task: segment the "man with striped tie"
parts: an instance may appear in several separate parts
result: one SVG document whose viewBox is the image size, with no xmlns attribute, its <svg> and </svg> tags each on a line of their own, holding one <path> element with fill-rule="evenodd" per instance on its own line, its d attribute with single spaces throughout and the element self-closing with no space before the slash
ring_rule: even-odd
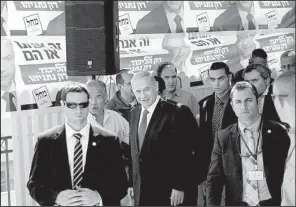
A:
<svg viewBox="0 0 296 207">
<path fill-rule="evenodd" d="M 41 133 L 38 137 L 32 162 L 29 180 L 27 186 L 32 197 L 35 200 L 41 205 L 51 206 L 56 205 L 73 205 L 77 206 L 84 205 L 90 206 L 99 205 L 119 205 L 122 198 L 126 196 L 128 184 L 123 161 L 122 159 L 119 141 L 115 134 L 102 128 L 97 128 L 87 121 L 89 109 L 89 93 L 85 87 L 78 83 L 72 82 L 63 89 L 61 103 L 66 120 L 64 124 L 53 128 Z"/>
<path fill-rule="evenodd" d="M 281 199 L 281 187 L 283 180 L 285 162 L 290 144 L 290 140 L 284 128 L 277 122 L 264 119 L 259 113 L 258 100 L 258 94 L 255 87 L 248 82 L 242 81 L 235 84 L 232 89 L 230 95 L 232 107 L 238 118 L 238 122 L 222 130 L 218 131 L 211 157 L 211 163 L 209 169 L 207 180 L 207 201 L 208 205 L 220 205 L 222 189 L 225 185 L 225 205 L 228 206 L 238 205 L 243 206 L 276 206 L 280 205 Z"/>
</svg>

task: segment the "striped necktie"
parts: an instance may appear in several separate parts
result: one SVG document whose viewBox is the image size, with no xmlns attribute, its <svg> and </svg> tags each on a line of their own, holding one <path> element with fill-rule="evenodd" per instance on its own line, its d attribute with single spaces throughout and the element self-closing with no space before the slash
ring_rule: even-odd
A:
<svg viewBox="0 0 296 207">
<path fill-rule="evenodd" d="M 252 206 L 257 206 L 259 203 L 258 183 L 258 181 L 249 179 L 249 178 L 247 174 L 246 179 L 247 187 L 246 185 L 247 197 L 247 203 Z M 245 137 L 247 137 L 247 143 L 250 150 L 254 155 L 255 152 L 255 148 L 254 139 L 252 133 L 252 131 L 246 128 L 244 130 Z M 256 170 L 257 162 L 257 158 L 256 160 L 253 156 L 252 157 L 248 151 L 247 153 L 246 166 L 247 172 Z"/>
<path fill-rule="evenodd" d="M 73 178 L 73 189 L 76 189 L 76 186 L 81 186 L 81 184 L 83 176 L 83 154 L 81 141 L 82 135 L 79 133 L 73 135 L 76 139 L 76 145 L 75 143 L 74 153 Z"/>
</svg>

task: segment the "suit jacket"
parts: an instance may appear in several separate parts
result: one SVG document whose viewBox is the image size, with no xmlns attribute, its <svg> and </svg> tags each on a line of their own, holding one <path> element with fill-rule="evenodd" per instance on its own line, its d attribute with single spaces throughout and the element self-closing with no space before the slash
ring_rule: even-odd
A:
<svg viewBox="0 0 296 207">
<path fill-rule="evenodd" d="M 135 201 L 135 205 L 170 205 L 170 196 L 173 189 L 181 191 L 185 191 L 193 186 L 197 186 L 196 182 L 199 175 L 194 169 L 194 165 L 198 165 L 194 155 L 195 152 L 192 147 L 196 142 L 197 123 L 190 109 L 186 106 L 178 106 L 169 102 L 164 100 L 160 100 L 157 105 L 149 123 L 141 149 L 139 149 L 138 140 L 138 128 L 141 110 L 141 105 L 131 111 L 130 130 L 130 142 L 132 159 L 133 175 L 133 184 Z"/>
<path fill-rule="evenodd" d="M 63 12 L 48 23 L 47 29 L 45 33 L 45 35 L 53 36 L 56 35 L 61 36 L 65 36 L 66 32 L 66 28 L 65 23 L 66 19 L 65 12 Z"/>
<path fill-rule="evenodd" d="M 214 143 L 213 135 L 212 130 L 213 132 L 212 126 L 214 109 L 215 101 L 215 93 L 211 94 L 213 95 L 208 96 L 203 99 L 199 101 L 200 109 L 200 127 L 201 133 L 206 139 L 205 145 L 207 146 L 203 146 L 208 148 L 206 155 L 205 157 L 203 158 L 207 160 L 207 169 L 210 163 L 210 158 Z M 230 103 L 230 99 L 229 99 L 226 106 L 225 111 L 223 115 L 221 129 L 223 129 L 237 122 L 237 117 L 234 112 Z M 204 178 L 206 179 L 206 175 Z"/>
<path fill-rule="evenodd" d="M 238 9 L 236 5 L 233 5 L 229 7 L 215 19 L 212 30 L 215 31 L 237 31 L 244 30 L 242 23 L 241 17 L 240 17 Z"/>
<path fill-rule="evenodd" d="M 263 109 L 262 114 L 263 117 L 268 120 L 272 120 L 277 122 L 281 122 L 280 118 L 279 117 L 276 109 L 274 105 L 274 103 L 271 96 L 273 90 L 273 86 L 274 85 L 270 84 L 267 95 L 265 96 L 264 101 Z M 273 78 L 271 81 L 272 84 L 273 80 Z"/>
<path fill-rule="evenodd" d="M 227 128 L 218 132 L 218 136 L 215 140 L 214 148 L 212 153 L 210 166 L 207 181 L 207 203 L 210 205 L 220 205 L 222 191 L 225 184 L 225 205 L 230 206 L 242 206 L 242 200 L 243 184 L 242 175 L 242 164 L 238 149 L 240 149 L 240 138 L 238 124 L 236 123 Z M 262 135 L 263 141 L 262 148 L 264 167 L 264 171 L 268 188 L 272 198 L 272 205 L 279 206 L 281 201 L 281 187 L 283 179 L 285 163 L 290 143 L 290 140 L 285 129 L 276 122 L 262 119 L 263 123 L 262 128 Z"/>
<path fill-rule="evenodd" d="M 66 134 L 64 125 L 60 125 L 44 132 L 39 135 L 36 145 L 31 167 L 30 176 L 27 186 L 32 197 L 34 199 L 41 205 L 54 206 L 57 195 L 62 191 L 68 189 L 72 189 L 72 184 L 69 164 L 67 151 Z M 104 205 L 119 205 L 122 198 L 126 195 L 128 186 L 127 180 L 120 149 L 119 140 L 107 131 L 91 125 L 89 136 L 89 140 L 83 179 L 81 187 L 97 191 L 100 195 Z M 94 147 L 93 143 L 97 143 Z"/>
<path fill-rule="evenodd" d="M 166 14 L 162 3 L 159 7 L 156 8 L 139 20 L 136 27 L 136 34 L 146 34 L 165 33 L 171 33 L 171 32 Z"/>
</svg>

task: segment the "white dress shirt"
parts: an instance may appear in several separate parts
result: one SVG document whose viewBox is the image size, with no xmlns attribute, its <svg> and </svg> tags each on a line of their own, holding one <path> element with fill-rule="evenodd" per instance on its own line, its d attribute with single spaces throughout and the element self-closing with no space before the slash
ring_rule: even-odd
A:
<svg viewBox="0 0 296 207">
<path fill-rule="evenodd" d="M 86 160 L 86 156 L 88 147 L 89 136 L 90 130 L 90 123 L 87 123 L 86 126 L 79 131 L 74 130 L 73 128 L 68 125 L 67 120 L 66 121 L 65 125 L 66 135 L 66 139 L 68 156 L 70 168 L 72 184 L 73 186 L 73 178 L 74 152 L 75 145 L 77 140 L 73 135 L 77 133 L 80 133 L 82 136 L 80 140 L 82 145 L 83 157 L 83 171 L 84 169 Z"/>
<path fill-rule="evenodd" d="M 154 111 L 160 99 L 161 99 L 160 96 L 157 96 L 156 101 L 148 108 L 145 110 L 148 110 L 149 113 L 147 115 L 147 121 L 146 130 L 148 126 Z M 143 106 L 142 104 L 142 108 L 139 121 L 139 127 L 141 122 L 142 121 L 143 113 L 145 109 Z"/>
<path fill-rule="evenodd" d="M 100 125 L 96 120 L 95 116 L 90 113 L 89 114 L 88 118 L 93 125 L 100 127 L 102 127 L 110 131 L 115 133 L 119 138 L 120 142 L 124 142 L 127 144 L 129 144 L 129 124 L 125 118 L 124 118 L 118 113 L 112 110 L 104 109 L 104 115 L 103 126 Z"/>
<path fill-rule="evenodd" d="M 242 25 L 244 29 L 245 30 L 249 30 L 248 26 L 248 22 L 247 18 L 248 12 L 238 7 L 238 11 L 242 21 Z M 256 18 L 254 3 L 253 1 L 253 7 L 252 5 L 251 11 L 250 13 L 253 17 L 252 21 L 256 29 L 258 29 L 258 25 L 257 25 L 255 20 Z"/>
<path fill-rule="evenodd" d="M 179 14 L 176 14 L 170 11 L 165 7 L 164 8 L 168 22 L 171 32 L 172 33 L 176 33 L 176 29 L 177 25 L 175 21 L 174 20 L 177 15 L 179 15 L 180 16 L 182 20 L 181 21 L 181 27 L 182 25 L 183 32 L 185 32 L 184 21 L 184 6 L 182 6 L 182 8 L 180 10 Z"/>
<path fill-rule="evenodd" d="M 263 155 L 263 151 L 257 155 L 257 166 L 259 171 L 263 171 L 263 180 L 259 180 L 258 183 L 258 189 L 259 201 L 267 200 L 271 198 L 271 197 L 267 184 L 264 169 Z M 242 135 L 244 139 L 247 143 L 247 137 L 245 137 L 244 133 L 244 129 L 246 128 L 250 129 L 253 133 L 253 137 L 255 141 L 254 143 L 255 149 L 259 138 L 260 140 L 258 150 L 259 151 L 263 150 L 262 149 L 262 129 L 258 128 L 262 126 L 260 126 L 261 120 L 261 116 L 259 116 L 259 117 L 251 126 L 247 126 L 238 120 L 238 124 L 239 126 L 241 137 Z M 246 179 L 248 175 L 248 171 L 246 161 L 249 158 L 245 157 L 242 157 L 241 160 L 242 160 L 242 164 L 243 186 L 243 195 L 242 199 L 245 203 L 246 202 L 248 197 L 246 188 L 247 184 Z M 242 155 L 246 155 L 247 151 L 247 149 L 243 141 L 241 141 L 241 153 Z M 260 131 L 259 135 L 258 131 Z"/>
</svg>

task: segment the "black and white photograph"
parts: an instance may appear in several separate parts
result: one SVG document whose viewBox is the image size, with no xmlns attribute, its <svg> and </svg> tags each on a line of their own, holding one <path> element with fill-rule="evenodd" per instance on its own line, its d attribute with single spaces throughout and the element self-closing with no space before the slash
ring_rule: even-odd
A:
<svg viewBox="0 0 296 207">
<path fill-rule="evenodd" d="M 1 1 L 1 206 L 295 206 L 295 8 L 295 1 L 122 1 L 102 0 L 98 1 Z"/>
</svg>

